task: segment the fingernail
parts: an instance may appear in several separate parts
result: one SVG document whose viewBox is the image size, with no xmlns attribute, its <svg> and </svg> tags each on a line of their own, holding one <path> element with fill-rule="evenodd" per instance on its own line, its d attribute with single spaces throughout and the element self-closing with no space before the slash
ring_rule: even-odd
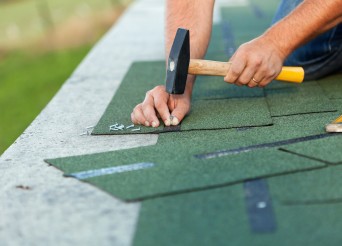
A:
<svg viewBox="0 0 342 246">
<path fill-rule="evenodd" d="M 154 122 L 152 122 L 152 127 L 155 127 L 153 128 L 157 127 L 157 122 L 152 121 Z"/>
<path fill-rule="evenodd" d="M 170 126 L 171 123 L 169 119 L 168 119 L 164 121 L 165 126 Z"/>
<path fill-rule="evenodd" d="M 178 125 L 179 124 L 179 120 L 175 117 L 173 117 L 171 124 L 174 125 Z"/>
<path fill-rule="evenodd" d="M 145 121 L 145 126 L 148 126 L 146 127 L 150 126 L 150 123 L 148 121 Z"/>
</svg>

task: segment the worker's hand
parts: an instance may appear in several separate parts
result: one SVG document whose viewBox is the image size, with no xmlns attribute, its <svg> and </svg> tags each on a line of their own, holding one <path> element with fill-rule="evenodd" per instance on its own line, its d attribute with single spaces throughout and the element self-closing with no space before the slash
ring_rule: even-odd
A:
<svg viewBox="0 0 342 246">
<path fill-rule="evenodd" d="M 263 87 L 270 83 L 281 71 L 282 65 L 285 59 L 285 56 L 274 41 L 267 38 L 267 37 L 261 36 L 240 46 L 230 60 L 231 64 L 230 68 L 224 79 L 225 82 L 232 83 L 238 85 L 245 85 L 251 87 L 260 86 L 258 87 Z"/>
<path fill-rule="evenodd" d="M 179 123 L 185 116 L 190 110 L 191 98 L 187 92 L 181 95 L 169 95 L 165 90 L 165 86 L 160 85 L 147 92 L 144 101 L 136 106 L 131 114 L 131 119 L 134 124 L 138 124 L 147 126 L 158 127 L 160 124 L 159 117 L 163 121 L 166 126 L 174 125 L 178 125 Z M 173 117 L 170 118 L 171 114 Z"/>
</svg>

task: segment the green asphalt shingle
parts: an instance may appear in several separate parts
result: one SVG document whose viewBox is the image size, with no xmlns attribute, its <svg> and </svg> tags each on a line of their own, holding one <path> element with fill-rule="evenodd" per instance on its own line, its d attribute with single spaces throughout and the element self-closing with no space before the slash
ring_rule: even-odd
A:
<svg viewBox="0 0 342 246">
<path fill-rule="evenodd" d="M 285 150 L 297 154 L 309 157 L 314 159 L 323 160 L 332 164 L 342 164 L 342 135 L 339 133 L 335 133 L 333 137 L 326 138 L 314 140 L 308 142 L 304 142 L 298 143 L 292 145 L 281 147 Z"/>
<path fill-rule="evenodd" d="M 317 81 L 317 82 L 322 88 L 327 96 L 332 99 L 342 99 L 342 75 L 341 73 L 339 74 L 331 75 L 328 77 Z"/>
<path fill-rule="evenodd" d="M 323 167 L 324 163 L 294 155 L 274 149 L 265 149 L 211 159 L 205 160 L 200 160 L 189 154 L 190 150 L 189 146 L 182 146 L 172 141 L 170 145 L 179 145 L 175 148 L 169 147 L 167 151 L 165 150 L 166 146 L 147 147 L 123 151 L 104 153 L 87 156 L 50 160 L 47 162 L 64 170 L 67 174 L 101 168 L 126 165 L 144 162 L 147 163 L 155 163 L 154 167 L 144 170 L 119 173 L 90 178 L 83 180 L 121 199 L 129 201 L 142 200 L 157 196 L 168 195 L 219 186 L 258 177 L 262 177 L 284 173 Z"/>
<path fill-rule="evenodd" d="M 215 186 L 240 182 L 250 179 L 301 171 L 325 166 L 325 160 L 319 161 L 278 150 L 279 146 L 268 148 L 254 149 L 250 151 L 205 160 L 196 158 L 195 155 L 204 154 L 217 151 L 228 150 L 308 136 L 324 134 L 323 124 L 330 121 L 336 116 L 332 113 L 323 113 L 318 117 L 314 118 L 310 115 L 299 115 L 275 118 L 273 126 L 220 130 L 192 131 L 176 133 L 166 133 L 159 136 L 157 145 L 104 153 L 47 160 L 49 163 L 61 169 L 67 174 L 95 169 L 145 162 L 154 163 L 155 167 L 144 170 L 107 175 L 84 180 L 124 200 L 140 200 L 162 195 L 167 195 L 201 189 L 205 189 Z"/>
<path fill-rule="evenodd" d="M 339 203 L 342 205 L 342 165 L 336 165 L 325 168 L 288 175 L 273 177 L 268 180 L 271 194 L 273 198 L 280 201 L 285 204 L 296 204 L 303 205 L 307 204 L 310 205 L 326 203 Z"/>
<path fill-rule="evenodd" d="M 325 94 L 322 88 L 314 81 L 308 82 L 303 82 L 303 84 L 295 84 L 287 85 L 286 87 L 265 89 L 266 98 L 269 106 L 270 112 L 272 116 L 279 116 L 299 114 L 309 113 L 326 112 L 332 112 L 337 111 L 337 107 Z"/>
<path fill-rule="evenodd" d="M 318 204 L 309 206 L 297 205 L 288 206 L 283 204 L 276 199 L 272 199 L 272 203 L 276 225 L 276 230 L 272 233 L 253 233 L 250 228 L 249 217 L 246 207 L 243 188 L 241 184 L 217 189 L 184 194 L 144 201 L 142 205 L 133 245 L 137 246 L 148 245 L 237 245 L 269 246 L 308 245 L 318 246 L 325 245 L 339 245 L 342 240 L 342 235 L 339 231 L 342 227 L 342 221 L 339 216 L 342 212 L 342 203 L 324 204 Z"/>
</svg>

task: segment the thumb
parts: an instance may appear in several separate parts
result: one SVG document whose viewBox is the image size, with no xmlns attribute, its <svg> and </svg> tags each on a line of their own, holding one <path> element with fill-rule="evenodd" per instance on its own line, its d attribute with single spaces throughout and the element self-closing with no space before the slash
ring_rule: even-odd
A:
<svg viewBox="0 0 342 246">
<path fill-rule="evenodd" d="M 174 109 L 171 113 L 170 119 L 171 121 L 171 125 L 177 125 L 181 122 L 188 112 L 190 107 L 185 105 L 183 106 L 179 106 Z"/>
</svg>

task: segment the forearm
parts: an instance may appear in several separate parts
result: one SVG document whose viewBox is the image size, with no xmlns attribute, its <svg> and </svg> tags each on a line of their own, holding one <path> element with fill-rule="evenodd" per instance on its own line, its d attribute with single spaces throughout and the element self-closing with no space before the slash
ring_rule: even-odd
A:
<svg viewBox="0 0 342 246">
<path fill-rule="evenodd" d="M 214 0 L 166 0 L 165 43 L 165 57 L 168 58 L 169 54 L 176 32 L 179 27 L 185 28 L 190 30 L 190 57 L 200 59 L 204 57 L 210 40 L 212 25 L 213 10 Z M 193 83 L 196 77 L 192 76 L 188 76 L 186 91 L 186 93 L 191 94 Z"/>
<path fill-rule="evenodd" d="M 276 44 L 276 45 L 285 58 L 297 48 L 322 33 L 342 22 L 342 0 L 333 0 L 329 1 L 325 0 L 305 0 L 298 7 L 287 16 L 274 25 L 263 34 L 262 37 Z"/>
</svg>

